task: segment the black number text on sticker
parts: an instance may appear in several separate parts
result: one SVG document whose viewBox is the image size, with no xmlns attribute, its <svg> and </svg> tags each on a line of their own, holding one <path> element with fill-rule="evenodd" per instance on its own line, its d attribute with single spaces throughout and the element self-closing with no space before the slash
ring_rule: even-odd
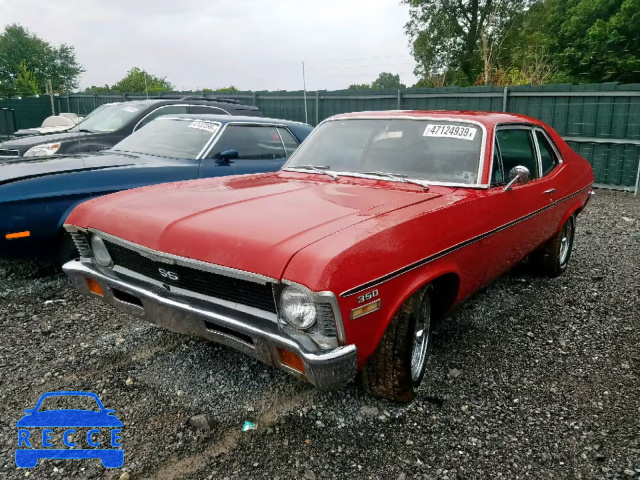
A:
<svg viewBox="0 0 640 480">
<path fill-rule="evenodd" d="M 359 303 L 363 303 L 376 297 L 380 294 L 379 293 L 377 289 L 371 291 L 357 297 L 357 302 Z"/>
</svg>

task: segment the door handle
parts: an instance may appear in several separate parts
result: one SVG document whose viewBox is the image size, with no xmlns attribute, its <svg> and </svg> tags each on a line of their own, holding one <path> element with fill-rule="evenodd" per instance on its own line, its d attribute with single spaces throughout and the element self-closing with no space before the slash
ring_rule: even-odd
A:
<svg viewBox="0 0 640 480">
<path fill-rule="evenodd" d="M 549 189 L 543 192 L 545 194 L 552 194 L 556 192 L 557 190 L 554 188 L 550 188 L 552 189 Z"/>
</svg>

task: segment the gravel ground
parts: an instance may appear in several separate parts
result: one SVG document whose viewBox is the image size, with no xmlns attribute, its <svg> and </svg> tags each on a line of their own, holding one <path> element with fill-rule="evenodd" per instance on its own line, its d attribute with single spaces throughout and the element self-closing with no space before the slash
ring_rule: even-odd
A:
<svg viewBox="0 0 640 480">
<path fill-rule="evenodd" d="M 357 384 L 326 394 L 227 348 L 161 330 L 97 303 L 90 303 L 70 289 L 66 278 L 44 264 L 0 262 L 0 478 L 24 478 L 27 471 L 16 469 L 13 458 L 17 437 L 16 420 L 45 392 L 55 390 L 85 390 L 97 392 L 107 408 L 113 408 L 123 422 L 124 468 L 105 470 L 97 460 L 43 460 L 30 473 L 29 478 L 119 478 L 144 479 L 292 478 L 457 479 L 484 478 L 635 478 L 640 472 L 640 199 L 630 195 L 600 190 L 579 220 L 572 264 L 562 277 L 552 280 L 511 272 L 460 307 L 442 326 L 435 339 L 427 374 L 416 400 L 407 406 L 371 399 Z M 245 419 L 259 424 L 256 430 L 240 432 Z M 193 427 L 188 420 L 198 414 L 206 430 Z"/>
</svg>

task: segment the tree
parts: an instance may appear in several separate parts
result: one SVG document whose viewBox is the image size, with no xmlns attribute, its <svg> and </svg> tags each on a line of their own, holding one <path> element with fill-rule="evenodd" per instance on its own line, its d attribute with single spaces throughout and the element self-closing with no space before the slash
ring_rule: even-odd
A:
<svg viewBox="0 0 640 480">
<path fill-rule="evenodd" d="M 14 91 L 17 96 L 30 96 L 39 94 L 37 81 L 34 74 L 28 70 L 25 61 L 22 61 L 19 66 L 17 75 L 14 79 Z"/>
<path fill-rule="evenodd" d="M 74 48 L 65 44 L 56 47 L 33 34 L 19 24 L 7 25 L 0 35 L 0 96 L 12 96 L 16 94 L 16 79 L 20 73 L 21 64 L 25 62 L 25 67 L 36 80 L 37 91 L 45 92 L 47 80 L 51 80 L 55 92 L 69 91 L 77 87 L 79 75 L 85 71 L 76 59 Z M 24 78 L 18 82 L 22 86 Z"/>
<path fill-rule="evenodd" d="M 481 73 L 485 71 L 487 50 L 502 37 L 507 26 L 513 25 L 515 20 L 523 17 L 533 0 L 403 0 L 410 8 L 410 19 L 405 28 L 412 41 L 412 52 L 418 64 L 415 72 L 417 76 L 425 78 L 441 75 L 447 71 L 460 70 L 463 74 L 463 83 L 473 84 Z"/>
<path fill-rule="evenodd" d="M 135 67 L 128 71 L 126 76 L 118 82 L 112 88 L 113 91 L 121 94 L 130 93 L 142 93 L 147 92 L 152 93 L 165 92 L 169 92 L 173 90 L 173 85 L 164 77 L 160 77 L 150 74 L 145 70 Z"/>
<path fill-rule="evenodd" d="M 348 87 L 349 90 L 363 90 L 370 89 L 372 88 L 371 84 L 353 84 Z"/>
<path fill-rule="evenodd" d="M 214 89 L 204 88 L 201 90 L 203 94 L 218 93 L 236 93 L 239 91 L 234 85 L 227 87 L 221 87 Z"/>
<path fill-rule="evenodd" d="M 566 73 L 578 82 L 605 82 L 609 81 L 628 82 L 640 82 L 640 3 L 636 0 L 546 0 L 545 7 L 548 19 L 543 29 L 550 40 L 551 51 L 558 57 Z"/>
<path fill-rule="evenodd" d="M 378 77 L 372 84 L 371 88 L 376 89 L 402 89 L 406 88 L 406 85 L 402 84 L 399 77 L 401 76 L 386 72 L 381 72 Z"/>
<path fill-rule="evenodd" d="M 84 89 L 84 93 L 96 94 L 100 94 L 113 93 L 113 89 L 107 84 L 101 87 L 99 86 L 94 86 L 88 87 Z"/>
</svg>

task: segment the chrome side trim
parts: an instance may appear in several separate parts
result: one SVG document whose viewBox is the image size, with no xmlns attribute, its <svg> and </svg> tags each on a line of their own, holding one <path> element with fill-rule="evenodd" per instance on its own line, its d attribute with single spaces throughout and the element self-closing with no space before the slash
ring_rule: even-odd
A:
<svg viewBox="0 0 640 480">
<path fill-rule="evenodd" d="M 319 127 L 325 123 L 335 121 L 366 120 L 391 120 L 395 119 L 402 120 L 433 121 L 445 121 L 462 123 L 466 123 L 478 126 L 482 132 L 482 139 L 477 180 L 476 184 L 463 184 L 443 182 L 431 181 L 424 179 L 420 179 L 432 185 L 436 185 L 469 188 L 489 188 L 490 184 L 490 176 L 489 183 L 482 184 L 482 178 L 484 169 L 486 153 L 487 133 L 486 127 L 480 122 L 473 120 L 463 119 L 451 117 L 438 117 L 410 115 L 395 116 L 373 115 L 364 115 L 355 117 L 331 117 L 320 122 L 309 135 L 303 144 L 313 135 L 318 131 Z M 297 149 L 286 162 L 281 169 L 287 171 L 287 166 L 301 149 Z M 347 172 L 342 172 L 332 171 L 333 173 L 347 175 Z"/>
<path fill-rule="evenodd" d="M 170 264 L 174 264 L 197 269 L 203 271 L 254 282 L 262 284 L 273 283 L 279 283 L 277 279 L 262 275 L 233 268 L 206 262 L 183 257 L 154 250 L 120 238 L 96 229 L 89 228 L 90 232 L 98 235 L 107 240 L 134 251 L 142 255 L 155 260 Z"/>
<path fill-rule="evenodd" d="M 462 242 L 410 264 L 363 284 L 357 286 L 343 292 L 339 295 L 341 298 L 351 296 L 366 290 L 380 285 L 395 278 L 434 261 L 469 245 L 489 237 L 523 221 L 527 220 L 540 213 L 556 206 L 561 202 L 565 201 L 578 195 L 592 186 L 592 183 L 581 189 L 538 210 L 491 230 Z"/>
</svg>

